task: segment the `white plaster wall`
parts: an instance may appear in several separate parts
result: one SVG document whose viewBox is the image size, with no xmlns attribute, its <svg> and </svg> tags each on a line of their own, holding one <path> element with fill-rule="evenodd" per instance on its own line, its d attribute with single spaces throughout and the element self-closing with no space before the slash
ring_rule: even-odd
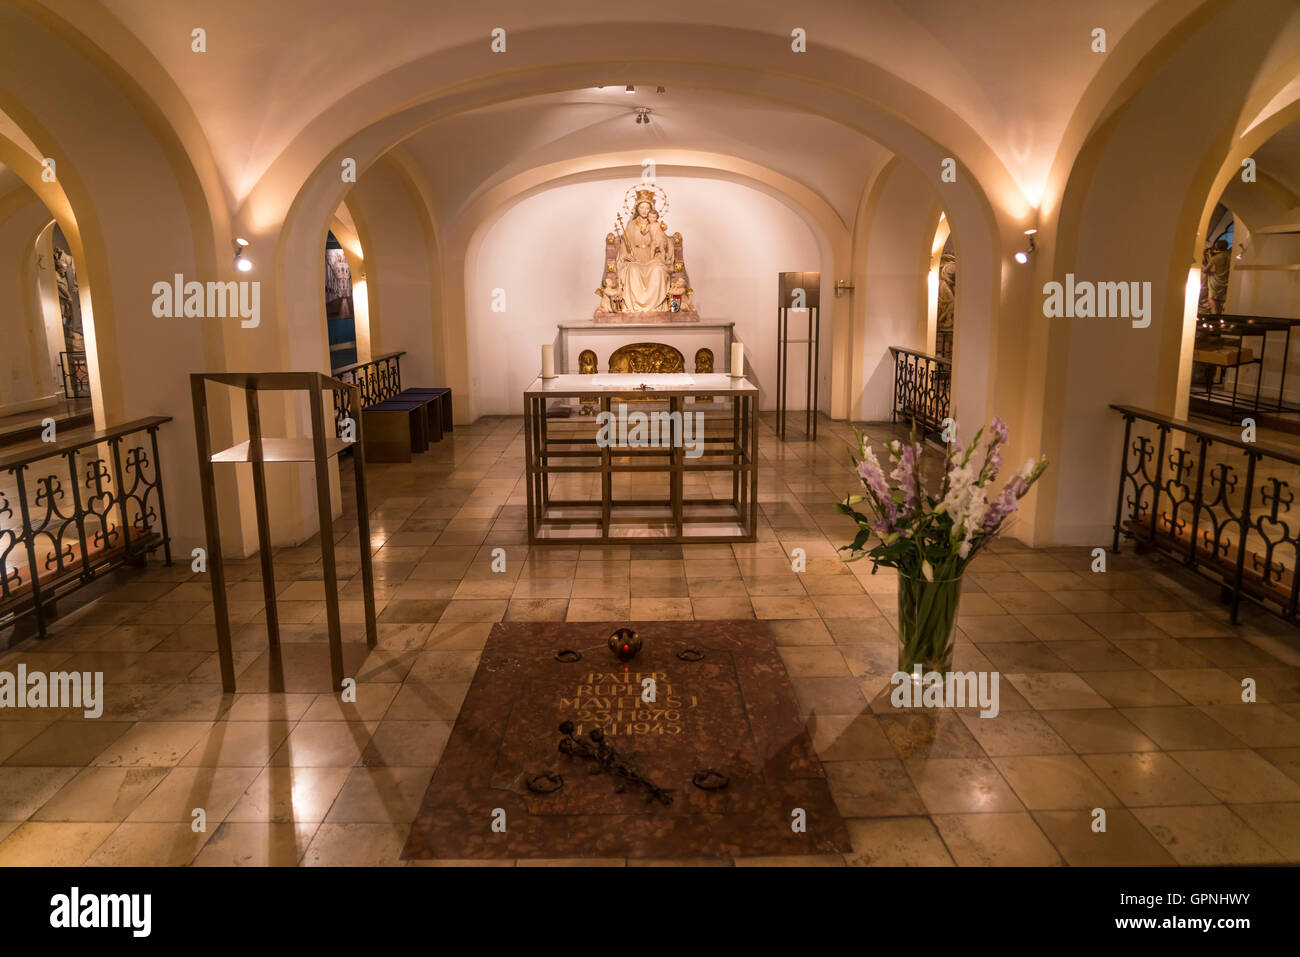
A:
<svg viewBox="0 0 1300 957">
<path fill-rule="evenodd" d="M 857 297 L 864 310 L 861 360 L 863 385 L 854 416 L 871 423 L 890 419 L 893 400 L 895 362 L 889 346 L 926 350 L 928 253 L 933 241 L 938 204 L 933 185 L 913 164 L 895 164 L 877 186 L 878 194 L 866 247 L 865 287 Z"/>
<path fill-rule="evenodd" d="M 58 358 L 48 356 L 44 318 L 41 312 L 35 270 L 35 242 L 42 229 L 50 221 L 50 215 L 33 193 L 30 201 L 0 224 L 0 314 L 0 340 L 5 344 L 0 349 L 0 414 L 14 413 L 39 406 L 53 398 L 56 388 L 52 365 Z M 52 276 L 53 272 L 52 258 L 47 254 L 43 261 Z"/>
<path fill-rule="evenodd" d="M 469 331 L 470 381 L 480 414 L 522 414 L 522 389 L 540 370 L 540 344 L 555 340 L 557 321 L 589 318 L 599 302 L 595 294 L 604 264 L 604 244 L 631 181 L 624 177 L 559 185 L 524 198 L 474 236 L 466 262 L 466 305 Z M 775 407 L 777 274 L 782 271 L 823 271 L 822 373 L 828 370 L 830 284 L 813 231 L 798 214 L 769 195 L 744 185 L 720 179 L 663 176 L 658 181 L 672 203 L 665 220 L 671 232 L 682 232 L 687 267 L 702 318 L 735 321 L 736 335 L 745 343 L 747 360 L 762 389 L 762 408 Z M 791 381 L 789 408 L 803 409 L 802 381 Z M 493 289 L 505 290 L 505 312 L 492 312 Z M 796 370 L 806 362 L 806 355 L 792 348 L 790 360 Z M 829 402 L 828 390 L 822 389 L 823 405 Z"/>
</svg>

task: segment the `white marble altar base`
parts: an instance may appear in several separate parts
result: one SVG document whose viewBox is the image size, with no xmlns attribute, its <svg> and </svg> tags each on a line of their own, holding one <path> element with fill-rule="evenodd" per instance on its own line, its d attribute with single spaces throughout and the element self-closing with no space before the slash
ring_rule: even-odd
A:
<svg viewBox="0 0 1300 957">
<path fill-rule="evenodd" d="M 730 348 L 733 337 L 734 321 L 703 319 L 698 322 L 635 322 L 601 323 L 589 319 L 559 322 L 556 344 L 556 366 L 559 373 L 578 373 L 578 355 L 584 348 L 596 352 L 599 373 L 608 373 L 610 355 L 622 346 L 642 342 L 656 342 L 671 345 L 683 354 L 685 373 L 694 373 L 695 352 L 701 348 L 712 349 L 714 356 L 714 371 L 721 373 L 729 372 Z"/>
</svg>

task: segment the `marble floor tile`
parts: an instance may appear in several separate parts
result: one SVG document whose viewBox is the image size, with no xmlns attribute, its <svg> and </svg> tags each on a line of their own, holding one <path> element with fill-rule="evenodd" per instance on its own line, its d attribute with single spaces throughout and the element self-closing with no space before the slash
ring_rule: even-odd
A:
<svg viewBox="0 0 1300 957">
<path fill-rule="evenodd" d="M 950 854 L 958 866 L 1060 866 L 1063 860 L 1031 815 L 1024 812 L 998 813 L 938 814 L 932 819 Z"/>
<path fill-rule="evenodd" d="M 281 867 L 298 865 L 320 825 L 315 823 L 226 822 L 221 824 L 193 861 L 194 866 L 266 866 Z"/>
<path fill-rule="evenodd" d="M 1211 806 L 1137 808 L 1131 812 L 1179 864 L 1195 865 L 1271 864 L 1283 862 L 1283 855 L 1224 804 Z"/>
<path fill-rule="evenodd" d="M 1105 829 L 1100 831 L 1093 826 L 1096 819 L 1090 810 L 1034 811 L 1031 816 L 1070 866 L 1142 867 L 1171 866 L 1177 862 L 1129 811 L 1119 808 L 1106 808 Z"/>
<path fill-rule="evenodd" d="M 169 772 L 166 768 L 107 768 L 91 767 L 83 770 L 66 784 L 30 818 L 35 821 L 68 822 L 121 822 L 153 791 Z"/>
<path fill-rule="evenodd" d="M 1083 760 L 1127 807 L 1197 805 L 1218 803 L 1218 799 L 1165 752 L 1142 752 L 1098 754 L 1084 755 Z"/>
<path fill-rule="evenodd" d="M 52 866 L 73 867 L 83 865 L 89 856 L 119 827 L 116 821 L 104 822 L 28 822 L 19 826 L 0 842 L 0 866 Z"/>
<path fill-rule="evenodd" d="M 351 772 L 350 767 L 267 767 L 260 772 L 226 816 L 226 820 L 241 822 L 273 822 L 282 823 L 323 821 Z"/>
<path fill-rule="evenodd" d="M 203 832 L 195 832 L 188 823 L 135 823 L 127 822 L 119 825 L 98 847 L 85 862 L 89 866 L 161 866 L 176 867 L 190 864 L 213 833 L 213 828 Z"/>
<path fill-rule="evenodd" d="M 194 810 L 202 810 L 211 827 L 225 818 L 250 785 L 261 774 L 261 769 L 253 767 L 177 767 L 166 771 L 166 775 L 127 815 L 126 820 L 139 823 L 194 822 Z M 129 773 L 154 772 L 158 769 L 137 769 Z"/>
<path fill-rule="evenodd" d="M 1230 804 L 1293 802 L 1300 801 L 1300 783 L 1293 780 L 1272 764 L 1251 750 L 1199 751 L 1172 751 L 1169 756 L 1200 782 L 1218 799 Z"/>
<path fill-rule="evenodd" d="M 844 855 L 845 863 L 851 866 L 952 866 L 954 862 L 931 820 L 926 817 L 892 817 L 894 818 L 852 819 L 845 822 L 852 846 L 852 851 Z"/>
<path fill-rule="evenodd" d="M 903 763 L 928 811 L 933 815 L 973 813 L 986 813 L 1022 810 L 1024 806 L 990 759 L 981 758 L 914 758 Z"/>
</svg>

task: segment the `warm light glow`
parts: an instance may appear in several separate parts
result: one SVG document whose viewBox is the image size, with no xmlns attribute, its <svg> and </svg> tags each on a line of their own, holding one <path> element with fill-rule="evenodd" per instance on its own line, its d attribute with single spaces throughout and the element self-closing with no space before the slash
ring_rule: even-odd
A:
<svg viewBox="0 0 1300 957">
<path fill-rule="evenodd" d="M 239 271 L 244 272 L 250 271 L 253 267 L 251 261 L 242 257 L 239 257 L 236 262 L 236 267 Z"/>
<path fill-rule="evenodd" d="M 1015 260 L 1020 264 L 1024 264 L 1028 262 L 1028 253 L 1024 251 L 1018 251 L 1015 255 Z"/>
<path fill-rule="evenodd" d="M 926 341 L 925 348 L 927 352 L 934 353 L 937 339 L 937 306 L 939 283 L 939 266 L 936 260 L 928 272 L 927 281 Z"/>
<path fill-rule="evenodd" d="M 236 237 L 234 241 L 235 241 L 236 245 L 242 247 L 246 247 L 250 245 L 248 240 L 244 238 L 240 237 Z"/>
<path fill-rule="evenodd" d="M 1199 264 L 1193 264 L 1189 269 L 1185 287 L 1182 336 L 1174 417 L 1185 418 L 1188 413 L 1188 409 L 1194 348 L 1201 283 L 1201 272 Z"/>
</svg>

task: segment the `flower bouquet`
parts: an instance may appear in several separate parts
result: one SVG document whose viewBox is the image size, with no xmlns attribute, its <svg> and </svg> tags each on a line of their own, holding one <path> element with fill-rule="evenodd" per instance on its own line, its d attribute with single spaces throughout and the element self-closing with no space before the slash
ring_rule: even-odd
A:
<svg viewBox="0 0 1300 957">
<path fill-rule="evenodd" d="M 856 431 L 859 452 L 853 463 L 865 491 L 837 504 L 838 510 L 854 519 L 860 529 L 852 543 L 841 548 L 846 562 L 871 557 L 874 572 L 881 565 L 898 569 L 899 669 L 910 674 L 918 664 L 924 672 L 948 673 L 952 668 L 953 645 L 962 574 L 977 552 L 995 536 L 1048 465 L 1045 456 L 1027 462 L 992 500 L 989 496 L 1001 465 L 1001 452 L 1009 434 L 1006 425 L 996 417 L 986 433 L 982 427 L 965 450 L 953 442 L 946 451 L 943 481 L 937 497 L 923 489 L 919 468 L 923 445 L 914 438 L 907 446 L 896 440 L 886 446 L 892 468 L 888 475 L 862 433 Z M 865 502 L 872 515 L 863 514 L 855 507 Z"/>
</svg>

